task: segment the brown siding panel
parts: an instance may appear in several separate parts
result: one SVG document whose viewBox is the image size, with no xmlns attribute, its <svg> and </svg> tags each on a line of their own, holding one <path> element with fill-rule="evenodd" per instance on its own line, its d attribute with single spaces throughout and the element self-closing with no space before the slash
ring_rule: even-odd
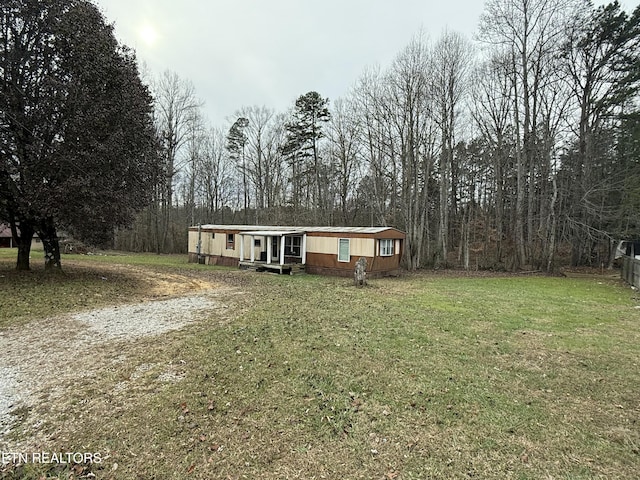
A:
<svg viewBox="0 0 640 480">
<path fill-rule="evenodd" d="M 354 270 L 342 269 L 337 269 L 325 267 L 313 266 L 307 264 L 305 268 L 305 272 L 310 274 L 325 275 L 344 277 L 348 277 L 352 278 L 354 274 Z M 375 278 L 394 275 L 398 275 L 400 271 L 398 267 L 397 269 L 382 271 L 367 271 L 367 278 Z"/>
<path fill-rule="evenodd" d="M 239 259 L 238 258 L 223 256 L 202 254 L 201 257 L 204 258 L 204 263 L 208 265 L 213 265 L 234 267 L 238 267 L 239 263 Z M 197 263 L 198 259 L 196 253 L 189 253 L 189 263 Z"/>
<path fill-rule="evenodd" d="M 360 257 L 351 255 L 350 262 L 339 262 L 336 255 L 320 254 L 307 252 L 307 261 L 305 270 L 310 273 L 326 274 L 344 276 L 352 276 L 355 269 L 355 264 Z M 400 259 L 399 254 L 387 257 L 365 257 L 367 260 L 367 272 L 373 274 L 378 274 L 391 273 L 399 269 Z"/>
<path fill-rule="evenodd" d="M 209 256 L 207 264 L 212 265 L 235 267 L 239 267 L 239 258 L 230 257 L 222 256 Z"/>
<path fill-rule="evenodd" d="M 393 255 L 391 256 L 382 257 L 378 256 L 373 259 L 373 263 L 368 259 L 367 271 L 376 272 L 388 272 L 396 270 L 399 268 L 401 257 L 400 255 Z"/>
</svg>

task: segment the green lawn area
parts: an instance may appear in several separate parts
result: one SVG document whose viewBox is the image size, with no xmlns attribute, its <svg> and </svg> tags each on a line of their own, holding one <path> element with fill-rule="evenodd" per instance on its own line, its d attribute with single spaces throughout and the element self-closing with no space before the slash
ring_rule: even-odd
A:
<svg viewBox="0 0 640 480">
<path fill-rule="evenodd" d="M 174 271 L 220 283 L 233 282 L 235 291 L 220 297 L 228 306 L 228 319 L 212 314 L 196 324 L 158 339 L 141 340 L 129 361 L 97 378 L 77 379 L 76 387 L 41 428 L 52 434 L 41 449 L 65 452 L 101 452 L 104 462 L 88 467 L 98 478 L 219 479 L 345 478 L 354 479 L 623 479 L 636 477 L 640 468 L 640 312 L 638 295 L 622 283 L 602 278 L 518 277 L 484 277 L 423 274 L 371 281 L 368 287 L 357 289 L 346 279 L 306 275 L 282 276 L 187 266 L 185 257 L 139 256 L 73 257 L 73 268 L 54 282 L 43 272 L 12 274 L 7 259 L 0 257 L 0 309 L 16 303 L 16 291 L 8 283 L 20 281 L 25 306 L 4 322 L 16 326 L 38 317 L 56 297 L 114 298 L 145 286 L 121 273 L 117 283 L 102 280 L 104 261 Z M 130 392 L 115 387 L 139 365 L 182 365 L 182 381 L 158 384 L 151 367 Z M 39 465 L 19 471 L 24 478 L 71 478 L 81 478 L 77 472 Z M 57 303 L 56 313 L 78 308 L 73 301 Z M 92 299 L 81 308 L 100 305 Z M 13 434 L 18 440 L 23 431 L 19 426 Z"/>
</svg>

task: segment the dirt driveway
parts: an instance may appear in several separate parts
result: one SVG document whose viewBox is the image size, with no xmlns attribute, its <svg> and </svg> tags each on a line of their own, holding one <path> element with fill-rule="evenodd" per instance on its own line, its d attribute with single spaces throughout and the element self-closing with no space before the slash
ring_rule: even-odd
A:
<svg viewBox="0 0 640 480">
<path fill-rule="evenodd" d="M 0 447 L 0 451 L 18 451 L 37 446 L 41 435 L 39 427 L 47 415 L 55 415 L 56 399 L 67 396 L 78 385 L 90 384 L 92 378 L 118 368 L 136 356 L 137 340 L 146 337 L 157 336 L 180 329 L 215 311 L 224 311 L 228 308 L 223 298 L 234 293 L 234 289 L 197 278 L 133 267 L 108 265 L 106 269 L 127 270 L 127 274 L 143 276 L 150 286 L 143 301 L 31 321 L 26 325 L 0 330 Z M 17 423 L 23 421 L 27 411 L 25 427 L 34 434 L 28 442 L 10 442 L 8 434 Z M 157 381 L 180 381 L 179 365 L 161 365 Z M 127 381 L 135 380 L 136 375 L 153 367 L 147 364 L 136 365 L 130 379 L 121 382 L 124 390 Z"/>
</svg>

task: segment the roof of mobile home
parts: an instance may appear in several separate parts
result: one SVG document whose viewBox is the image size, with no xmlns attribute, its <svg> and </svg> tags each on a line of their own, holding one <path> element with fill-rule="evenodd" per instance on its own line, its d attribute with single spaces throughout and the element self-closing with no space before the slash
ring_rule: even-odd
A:
<svg viewBox="0 0 640 480">
<path fill-rule="evenodd" d="M 337 233 L 350 234 L 373 235 L 393 231 L 397 232 L 399 237 L 404 237 L 404 233 L 399 230 L 392 227 L 376 226 L 378 227 L 341 227 L 319 226 L 276 226 L 254 225 L 226 225 L 204 224 L 199 227 L 203 230 L 209 230 L 236 231 L 252 235 L 262 236 L 267 235 L 300 235 L 304 233 L 326 233 L 333 234 Z M 194 231 L 198 231 L 198 226 L 192 226 L 189 230 Z"/>
</svg>

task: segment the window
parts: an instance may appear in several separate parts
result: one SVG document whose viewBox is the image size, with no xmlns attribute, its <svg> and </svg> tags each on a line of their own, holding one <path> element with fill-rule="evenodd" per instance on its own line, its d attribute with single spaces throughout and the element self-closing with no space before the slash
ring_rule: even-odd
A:
<svg viewBox="0 0 640 480">
<path fill-rule="evenodd" d="M 227 234 L 226 250 L 227 249 L 234 249 L 234 234 Z"/>
<path fill-rule="evenodd" d="M 380 239 L 380 256 L 392 256 L 394 253 L 394 241 L 391 239 Z"/>
<path fill-rule="evenodd" d="M 301 249 L 302 237 L 298 236 L 285 236 L 285 255 L 301 257 Z"/>
<path fill-rule="evenodd" d="M 350 262 L 350 243 L 349 239 L 340 238 L 338 242 L 338 262 Z"/>
<path fill-rule="evenodd" d="M 215 239 L 215 232 L 212 232 L 211 235 L 211 239 Z"/>
<path fill-rule="evenodd" d="M 254 247 L 261 247 L 261 239 L 254 239 Z"/>
</svg>

